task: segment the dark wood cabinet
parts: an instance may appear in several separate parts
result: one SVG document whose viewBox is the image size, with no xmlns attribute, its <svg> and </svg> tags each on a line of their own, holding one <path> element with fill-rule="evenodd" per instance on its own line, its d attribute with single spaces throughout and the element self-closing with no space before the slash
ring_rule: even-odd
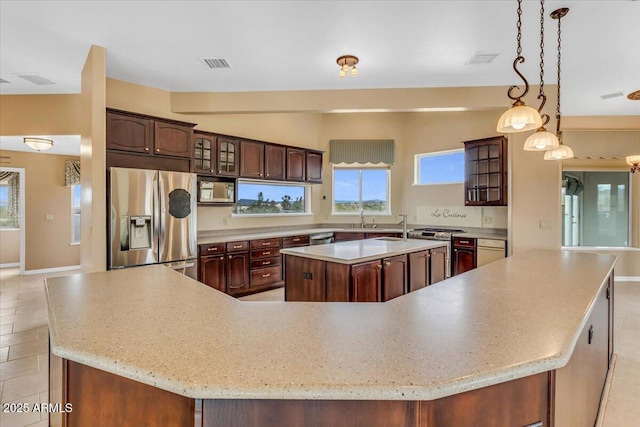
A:
<svg viewBox="0 0 640 427">
<path fill-rule="evenodd" d="M 457 275 L 476 268 L 477 267 L 476 246 L 476 239 L 472 238 L 460 238 L 456 237 L 453 241 L 453 256 L 452 265 L 453 270 L 452 274 Z"/>
<path fill-rule="evenodd" d="M 215 174 L 217 151 L 217 140 L 215 135 L 198 132 L 194 132 L 194 172 L 201 174 Z"/>
<path fill-rule="evenodd" d="M 287 162 L 286 171 L 286 179 L 290 181 L 305 181 L 306 179 L 305 165 L 306 161 L 306 155 L 305 150 L 296 148 L 289 148 L 289 146 L 286 150 Z"/>
<path fill-rule="evenodd" d="M 409 254 L 409 275 L 408 292 L 412 292 L 430 285 L 430 252 L 427 250 Z"/>
<path fill-rule="evenodd" d="M 508 202 L 507 195 L 507 139 L 502 136 L 463 142 L 465 146 L 465 204 L 469 206 L 506 206 Z"/>
<path fill-rule="evenodd" d="M 199 281 L 209 286 L 222 292 L 226 292 L 226 261 L 224 255 L 217 255 L 215 256 L 211 256 L 201 257 L 198 265 L 199 271 Z"/>
<path fill-rule="evenodd" d="M 240 171 L 239 176 L 243 178 L 258 179 L 264 179 L 264 159 L 265 151 L 264 143 L 251 141 L 241 140 L 240 143 Z"/>
<path fill-rule="evenodd" d="M 154 154 L 170 156 L 174 157 L 191 158 L 193 150 L 193 126 L 188 126 L 167 122 L 155 121 L 154 142 Z"/>
<path fill-rule="evenodd" d="M 308 246 L 310 242 L 310 238 L 309 235 L 297 235 L 295 236 L 288 236 L 282 238 L 282 247 L 285 248 L 297 247 L 304 246 Z"/>
<path fill-rule="evenodd" d="M 407 291 L 407 284 L 408 280 L 407 276 L 408 270 L 408 259 L 406 255 L 393 256 L 395 257 L 384 258 L 382 261 L 382 301 L 387 301 L 405 294 Z"/>
<path fill-rule="evenodd" d="M 269 238 L 261 239 L 251 240 L 249 244 L 251 249 L 250 281 L 250 285 L 252 292 L 265 288 L 274 287 L 283 285 L 283 277 L 281 263 L 281 256 L 279 252 L 281 245 L 281 238 Z"/>
<path fill-rule="evenodd" d="M 268 180 L 284 180 L 286 177 L 286 148 L 287 147 L 269 144 L 264 144 L 264 160 L 265 178 Z"/>
<path fill-rule="evenodd" d="M 153 120 L 145 118 L 111 112 L 107 112 L 106 117 L 106 148 L 108 149 L 150 154 L 153 147 Z"/>
<path fill-rule="evenodd" d="M 216 166 L 216 175 L 225 176 L 237 177 L 239 172 L 239 163 L 240 141 L 237 139 L 230 137 L 222 136 L 218 136 L 216 148 L 217 149 Z"/>
<path fill-rule="evenodd" d="M 382 264 L 381 260 L 374 261 L 351 266 L 352 294 L 352 302 L 381 302 L 381 283 L 382 277 L 381 272 L 382 268 Z"/>
<path fill-rule="evenodd" d="M 311 151 L 307 150 L 305 159 L 306 175 L 306 182 L 321 183 L 322 181 L 322 170 L 323 156 L 322 152 Z"/>
<path fill-rule="evenodd" d="M 249 252 L 236 252 L 234 253 L 227 254 L 226 273 L 227 271 L 227 293 L 231 295 L 236 295 L 244 293 L 248 291 L 250 286 L 249 267 Z"/>
<path fill-rule="evenodd" d="M 447 247 L 438 247 L 430 250 L 430 278 L 429 285 L 437 283 L 446 279 L 447 275 L 447 263 L 446 259 L 447 255 Z"/>
<path fill-rule="evenodd" d="M 338 242 L 358 240 L 362 240 L 366 238 L 366 233 L 358 232 L 335 232 L 334 235 L 334 242 Z"/>
</svg>

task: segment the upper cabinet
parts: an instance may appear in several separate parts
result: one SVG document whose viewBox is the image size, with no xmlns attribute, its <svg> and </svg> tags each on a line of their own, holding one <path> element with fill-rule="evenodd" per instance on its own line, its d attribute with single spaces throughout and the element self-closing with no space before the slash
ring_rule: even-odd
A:
<svg viewBox="0 0 640 427">
<path fill-rule="evenodd" d="M 238 177 L 239 163 L 240 141 L 234 138 L 225 136 L 217 136 L 217 153 L 218 155 L 216 161 L 217 166 L 216 170 L 216 174 L 222 176 Z"/>
<path fill-rule="evenodd" d="M 193 130 L 194 124 L 161 119 L 114 110 L 107 110 L 106 149 L 146 154 L 151 154 L 182 158 L 191 159 L 193 151 Z"/>
<path fill-rule="evenodd" d="M 264 179 L 264 167 L 265 145 L 264 143 L 251 141 L 242 140 L 240 144 L 240 172 L 239 176 L 243 178 L 258 179 Z"/>
<path fill-rule="evenodd" d="M 194 132 L 194 173 L 215 174 L 215 169 L 216 165 L 215 163 L 217 156 L 217 139 L 215 135 L 202 132 Z"/>
<path fill-rule="evenodd" d="M 305 150 L 301 149 L 288 147 L 286 150 L 287 160 L 287 168 L 286 179 L 290 181 L 306 181 L 305 168 L 306 159 L 305 154 Z"/>
<path fill-rule="evenodd" d="M 502 136 L 463 142 L 465 146 L 465 205 L 470 206 L 504 206 L 508 205 L 507 194 L 507 139 Z"/>
<path fill-rule="evenodd" d="M 306 150 L 306 182 L 321 183 L 322 181 L 322 165 L 323 153 L 321 152 Z"/>
<path fill-rule="evenodd" d="M 285 168 L 286 164 L 286 147 L 277 145 L 265 144 L 265 178 L 269 180 L 284 180 L 286 176 L 286 172 Z"/>
</svg>

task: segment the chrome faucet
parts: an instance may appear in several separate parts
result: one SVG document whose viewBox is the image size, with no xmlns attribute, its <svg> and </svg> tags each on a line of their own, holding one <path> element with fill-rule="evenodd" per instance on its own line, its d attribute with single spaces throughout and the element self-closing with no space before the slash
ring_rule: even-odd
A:
<svg viewBox="0 0 640 427">
<path fill-rule="evenodd" d="M 402 235 L 403 241 L 407 242 L 407 233 L 408 235 L 407 228 L 407 214 L 401 214 L 398 216 L 402 217 L 402 220 L 398 223 L 403 225 L 403 230 Z"/>
</svg>

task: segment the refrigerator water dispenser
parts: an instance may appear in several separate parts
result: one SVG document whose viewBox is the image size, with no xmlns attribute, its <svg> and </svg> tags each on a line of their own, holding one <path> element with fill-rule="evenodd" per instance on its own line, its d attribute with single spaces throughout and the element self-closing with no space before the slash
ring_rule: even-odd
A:
<svg viewBox="0 0 640 427">
<path fill-rule="evenodd" d="M 147 249 L 152 248 L 152 238 L 153 234 L 152 229 L 152 216 L 148 215 L 144 215 L 140 216 L 121 216 L 121 250 L 128 251 L 126 250 Z"/>
</svg>

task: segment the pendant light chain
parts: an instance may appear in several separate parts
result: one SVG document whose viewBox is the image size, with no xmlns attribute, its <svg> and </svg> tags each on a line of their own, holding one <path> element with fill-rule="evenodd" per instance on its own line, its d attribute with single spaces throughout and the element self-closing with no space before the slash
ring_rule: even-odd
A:
<svg viewBox="0 0 640 427">
<path fill-rule="evenodd" d="M 556 120 L 557 118 L 556 127 L 556 134 L 561 141 L 560 123 L 561 117 L 561 17 L 558 17 L 557 45 L 558 46 L 557 55 L 557 99 Z"/>
<path fill-rule="evenodd" d="M 522 33 L 522 23 L 521 19 L 522 13 L 522 8 L 521 6 L 522 0 L 517 0 L 518 5 L 517 12 L 517 57 L 521 57 L 522 49 L 521 43 Z"/>
<path fill-rule="evenodd" d="M 540 92 L 539 90 L 540 97 L 544 96 L 544 36 L 544 0 L 541 0 L 540 3 Z"/>
</svg>

